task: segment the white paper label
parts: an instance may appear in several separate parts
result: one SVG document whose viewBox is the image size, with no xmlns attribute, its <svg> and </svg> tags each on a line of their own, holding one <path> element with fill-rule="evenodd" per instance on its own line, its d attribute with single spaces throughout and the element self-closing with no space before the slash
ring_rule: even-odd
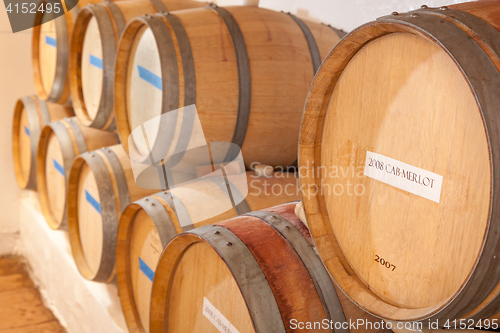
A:
<svg viewBox="0 0 500 333">
<path fill-rule="evenodd" d="M 224 333 L 239 333 L 237 329 L 208 301 L 208 299 L 204 297 L 203 306 L 203 314 L 216 328 L 219 332 Z"/>
<path fill-rule="evenodd" d="M 404 163 L 388 157 L 373 152 L 367 151 L 365 164 L 364 175 L 387 184 L 425 198 L 433 201 L 439 203 L 443 178 L 442 176 Z"/>
</svg>

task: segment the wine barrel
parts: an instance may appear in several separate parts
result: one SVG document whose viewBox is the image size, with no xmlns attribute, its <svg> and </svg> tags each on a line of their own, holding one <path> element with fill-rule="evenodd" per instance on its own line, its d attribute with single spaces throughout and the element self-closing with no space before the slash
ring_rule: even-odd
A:
<svg viewBox="0 0 500 333">
<path fill-rule="evenodd" d="M 151 332 L 283 332 L 295 332 L 293 322 L 319 322 L 325 321 L 346 322 L 333 285 L 319 258 L 315 253 L 309 241 L 302 233 L 307 233 L 307 229 L 293 213 L 296 203 L 290 203 L 263 211 L 258 211 L 213 225 L 206 226 L 183 233 L 172 240 L 161 255 L 154 276 L 151 297 Z M 348 332 L 348 329 L 326 330 L 317 327 L 306 332 Z"/>
<path fill-rule="evenodd" d="M 321 61 L 340 38 L 341 32 L 324 25 L 302 20 L 292 15 L 255 7 L 219 7 L 212 5 L 208 7 L 182 11 L 169 15 L 159 14 L 133 19 L 124 31 L 118 47 L 115 76 L 115 99 L 117 130 L 126 150 L 145 156 L 149 153 L 133 140 L 129 148 L 129 136 L 133 130 L 149 120 L 173 110 L 195 104 L 207 142 L 231 142 L 241 147 L 244 159 L 248 167 L 253 161 L 273 166 L 290 166 L 296 161 L 298 133 L 303 106 L 310 84 Z M 191 126 L 184 119 L 181 126 Z"/>
<path fill-rule="evenodd" d="M 260 209 L 293 201 L 298 199 L 298 178 L 289 173 L 278 173 L 270 177 L 257 177 L 254 172 L 247 172 L 249 192 L 244 201 L 232 209 L 226 209 L 231 204 L 225 194 L 226 190 L 225 184 L 218 184 L 209 178 L 185 188 L 176 188 L 168 192 L 162 192 L 140 200 L 128 206 L 123 213 L 118 229 L 116 257 L 117 275 L 120 299 L 128 327 L 131 332 L 149 332 L 149 316 L 152 281 L 157 262 L 164 248 L 174 236 L 188 230 L 222 221 L 243 214 Z M 203 205 L 206 198 L 214 199 L 207 205 Z M 179 221 L 186 220 L 186 215 L 192 223 L 187 224 Z M 270 188 L 280 188 L 280 192 L 273 193 Z"/>
<path fill-rule="evenodd" d="M 66 211 L 67 207 L 66 196 L 72 192 L 68 190 L 67 184 L 67 180 L 72 161 L 76 156 L 89 150 L 95 149 L 104 145 L 112 145 L 117 143 L 118 139 L 114 133 L 102 131 L 85 127 L 78 123 L 76 117 L 66 118 L 60 121 L 49 123 L 42 131 L 37 156 L 37 175 L 38 189 L 42 211 L 49 226 L 54 229 L 67 228 L 67 216 Z"/>
<path fill-rule="evenodd" d="M 101 2 L 101 0 L 79 0 L 69 12 L 67 5 L 74 5 L 75 1 L 61 2 L 65 14 L 53 19 L 51 13 L 37 12 L 32 37 L 32 64 L 36 91 L 40 99 L 50 102 L 64 104 L 70 101 L 69 74 L 69 44 L 74 23 L 81 8 L 87 4 Z"/>
<path fill-rule="evenodd" d="M 362 308 L 382 318 L 397 321 L 430 319 L 439 320 L 466 318 L 477 319 L 490 317 L 500 310 L 500 284 L 498 203 L 499 187 L 493 183 L 499 177 L 500 153 L 499 148 L 500 116 L 498 112 L 500 80 L 499 66 L 500 8 L 497 1 L 479 1 L 441 8 L 423 8 L 406 14 L 394 13 L 358 28 L 343 39 L 325 60 L 312 85 L 305 108 L 299 145 L 299 166 L 305 211 L 314 241 L 325 265 L 342 290 Z"/>
<path fill-rule="evenodd" d="M 130 161 L 121 144 L 81 154 L 75 159 L 70 170 L 68 180 L 68 190 L 72 195 L 68 196 L 67 205 L 68 225 L 70 241 L 75 261 L 80 272 L 85 279 L 101 282 L 109 282 L 114 276 L 116 237 L 116 232 L 121 213 L 130 203 L 149 195 L 154 194 L 157 190 L 143 189 L 135 183 Z"/>
<path fill-rule="evenodd" d="M 113 107 L 113 82 L 116 45 L 126 24 L 135 17 L 158 12 L 167 12 L 204 6 L 206 4 L 195 1 L 181 0 L 135 0 L 121 2 L 109 2 L 84 7 L 76 21 L 72 40 L 70 60 L 71 64 L 71 92 L 76 115 L 81 123 L 88 126 L 100 129 L 115 130 L 115 125 Z"/>
<path fill-rule="evenodd" d="M 44 126 L 50 122 L 74 115 L 72 109 L 67 107 L 45 102 L 41 100 L 35 95 L 22 97 L 15 103 L 12 136 L 14 168 L 17 184 L 22 189 L 27 189 L 36 190 L 36 154 L 41 131 Z"/>
</svg>

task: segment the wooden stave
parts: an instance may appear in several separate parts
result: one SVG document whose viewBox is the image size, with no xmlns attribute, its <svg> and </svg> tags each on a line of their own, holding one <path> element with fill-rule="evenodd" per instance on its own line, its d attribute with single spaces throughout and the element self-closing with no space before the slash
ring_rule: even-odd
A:
<svg viewBox="0 0 500 333">
<path fill-rule="evenodd" d="M 41 65 L 39 62 L 39 38 L 41 30 L 41 24 L 43 17 L 39 11 L 35 18 L 35 25 L 33 29 L 32 42 L 32 64 L 35 86 L 38 96 L 44 101 L 61 104 L 67 104 L 71 103 L 70 89 L 69 84 L 69 61 L 68 56 L 73 25 L 79 13 L 81 7 L 87 4 L 100 2 L 97 0 L 83 0 L 78 2 L 70 11 L 66 11 L 66 5 L 63 1 L 65 14 L 55 20 L 56 26 L 57 42 L 57 50 L 56 71 L 52 88 L 50 92 L 46 91 L 43 86 L 41 74 Z"/>
<path fill-rule="evenodd" d="M 305 166 L 312 161 L 316 162 L 321 148 L 320 142 L 316 137 L 321 137 L 321 126 L 316 123 L 323 120 L 328 101 L 333 91 L 335 84 L 348 63 L 363 46 L 380 36 L 400 31 L 417 34 L 429 39 L 441 47 L 456 63 L 467 79 L 472 89 L 476 94 L 481 86 L 476 78 L 481 76 L 481 70 L 468 65 L 458 51 L 463 49 L 453 46 L 450 40 L 443 42 L 439 37 L 440 32 L 428 25 L 430 20 L 436 22 L 444 16 L 449 28 L 454 29 L 454 33 L 465 39 L 480 39 L 484 44 L 472 41 L 470 45 L 482 60 L 475 63 L 486 63 L 491 70 L 487 70 L 489 82 L 500 83 L 495 61 L 499 54 L 497 44 L 492 36 L 477 35 L 473 28 L 476 22 L 460 22 L 460 16 L 450 16 L 446 14 L 460 11 L 452 10 L 453 6 L 436 9 L 423 6 L 421 10 L 402 14 L 395 12 L 390 16 L 386 16 L 358 28 L 336 46 L 332 52 L 342 54 L 342 59 L 336 59 L 330 54 L 322 65 L 323 70 L 318 73 L 309 93 L 304 113 L 299 144 L 299 166 Z M 496 288 L 495 293 L 498 293 L 498 282 L 481 281 L 481 276 L 498 276 L 498 274 L 488 275 L 485 270 L 494 270 L 492 263 L 498 254 L 500 242 L 497 246 L 483 246 L 483 252 L 488 247 L 490 263 L 485 263 L 485 255 L 480 256 L 474 272 L 458 292 L 453 296 L 449 304 L 440 304 L 436 310 L 429 307 L 429 311 L 423 311 L 416 316 L 396 319 L 401 321 L 414 320 L 446 320 L 450 318 L 472 318 L 476 320 L 487 318 L 498 312 L 498 298 L 487 304 L 480 302 Z M 376 311 L 373 305 L 369 309 L 362 305 L 381 300 L 353 276 L 352 281 L 360 286 L 359 291 L 370 299 L 360 305 L 356 298 L 350 297 L 339 281 L 346 278 L 346 274 L 354 274 L 342 254 L 338 245 L 331 240 L 325 240 L 328 234 L 322 224 L 327 222 L 326 208 L 323 202 L 315 197 L 309 200 L 303 199 L 312 234 L 316 242 L 318 250 L 327 268 L 341 289 L 359 306 L 371 314 L 386 319 L 393 319 Z M 486 116 L 494 120 L 495 114 L 491 109 L 491 100 L 495 98 L 494 94 L 480 92 L 478 98 L 482 116 L 488 133 L 493 132 L 493 143 L 497 133 L 489 128 Z M 319 185 L 319 181 L 310 175 L 301 178 L 302 198 L 307 198 L 309 189 Z M 491 144 L 490 151 L 492 170 L 498 163 L 498 156 L 493 156 Z M 496 244 L 490 230 L 484 243 Z M 339 265 L 344 265 L 345 272 L 333 273 Z M 328 249 L 333 250 L 337 254 L 327 254 Z M 383 26 L 392 23 L 389 29 Z M 483 272 L 478 272 L 479 263 Z M 492 199 L 492 211 L 495 205 Z M 490 214 L 490 222 L 494 219 Z M 493 224 L 494 230 L 499 228 Z M 488 54 L 487 47 L 492 51 Z M 399 309 L 389 304 L 393 309 Z M 423 23 L 417 21 L 427 20 Z M 481 296 L 477 297 L 479 290 Z"/>
<path fill-rule="evenodd" d="M 136 216 L 142 209 L 146 212 L 157 230 L 163 250 L 176 235 L 203 226 L 224 220 L 244 214 L 251 214 L 252 209 L 254 211 L 269 205 L 264 202 L 259 202 L 251 199 L 252 195 L 248 195 L 243 206 L 246 206 L 243 211 L 233 206 L 233 210 L 201 222 L 189 226 L 181 227 L 177 217 L 175 209 L 184 209 L 182 202 L 177 198 L 175 207 L 169 193 L 165 191 L 137 201 L 129 205 L 124 211 L 119 223 L 117 237 L 116 260 L 118 287 L 120 296 L 120 300 L 127 324 L 131 332 L 145 332 L 144 328 L 139 317 L 132 289 L 130 259 L 130 241 L 132 230 Z M 270 205 L 277 204 L 283 204 L 283 202 L 298 199 L 298 197 L 283 196 L 283 200 L 276 200 Z M 297 178 L 287 175 L 292 182 L 289 183 L 284 182 L 285 186 L 292 183 Z M 304 225 L 298 224 L 294 225 L 298 228 Z M 250 172 L 246 174 L 254 174 Z"/>
<path fill-rule="evenodd" d="M 172 81 L 163 82 L 163 93 L 162 113 L 177 109 L 179 107 L 190 105 L 196 101 L 196 82 L 193 59 L 192 55 L 188 56 L 191 52 L 191 48 L 189 39 L 185 41 L 186 32 L 177 15 L 148 15 L 137 18 L 128 25 L 118 47 L 116 64 L 117 68 L 115 82 L 115 104 L 118 110 L 116 114 L 118 134 L 127 150 L 136 147 L 129 147 L 127 141 L 130 134 L 130 125 L 126 115 L 127 103 L 126 72 L 127 65 L 133 42 L 133 38 L 143 25 L 151 29 L 155 38 L 163 38 L 162 42 L 157 41 L 157 46 L 160 51 L 159 55 L 162 66 L 162 77 Z M 249 91 L 242 90 L 241 86 L 251 86 L 251 82 L 247 82 L 248 78 L 244 77 L 240 82 L 240 104 L 245 106 L 237 114 L 237 122 L 233 136 L 233 142 L 241 146 L 248 128 L 249 109 L 248 105 L 250 97 L 241 97 L 242 93 L 249 95 Z M 244 39 L 237 21 L 231 11 L 231 7 L 224 8 L 211 4 L 207 9 L 216 12 L 232 33 L 230 33 L 232 41 Z M 177 59 L 173 60 L 166 56 L 167 51 L 162 52 L 161 48 L 166 44 L 172 44 L 169 38 L 162 37 L 162 31 L 168 30 L 174 30 L 168 33 L 180 44 L 184 44 L 184 50 L 176 49 Z M 179 81 L 175 79 L 176 73 L 172 68 L 177 66 L 178 61 L 182 63 L 185 86 L 182 90 L 185 96 L 179 96 L 179 101 L 171 96 L 179 95 L 179 87 L 173 87 L 172 82 L 177 86 Z M 310 42 L 301 26 L 298 22 L 302 22 L 306 28 L 313 23 L 304 21 L 288 13 L 282 15 L 287 15 L 297 28 L 304 36 L 304 43 L 308 49 Z M 240 72 L 247 72 L 246 65 L 248 56 L 244 50 L 245 44 L 240 42 L 236 52 L 241 59 Z M 341 38 L 345 33 L 330 27 L 335 38 Z M 290 158 L 290 162 L 284 163 L 291 165 L 294 159 Z M 165 68 L 169 68 L 170 72 L 166 72 Z M 169 49 L 167 53 L 173 53 Z M 160 19 L 164 20 L 162 24 Z M 180 73 L 180 67 L 177 72 Z M 317 36 L 313 34 L 317 40 Z M 313 69 L 315 69 L 311 61 Z"/>
<path fill-rule="evenodd" d="M 108 283 L 114 279 L 116 273 L 115 264 L 116 235 L 120 216 L 132 199 L 153 194 L 154 190 L 141 190 L 148 194 L 144 195 L 137 191 L 138 187 L 134 179 L 127 176 L 131 166 L 126 154 L 121 153 L 123 149 L 120 144 L 110 147 L 106 147 L 79 155 L 74 159 L 68 178 L 68 192 L 73 193 L 78 193 L 79 183 L 79 175 L 82 167 L 85 163 L 90 167 L 97 181 L 99 194 L 101 201 L 103 232 L 103 249 L 100 264 L 97 272 L 92 272 L 89 268 L 84 254 L 80 237 L 78 211 L 77 195 L 68 196 L 67 204 L 68 228 L 71 246 L 76 265 L 84 278 L 91 281 Z M 118 199 L 119 205 L 117 205 L 116 199 Z"/>
<path fill-rule="evenodd" d="M 136 16 L 151 14 L 162 11 L 168 12 L 168 0 L 148 0 L 146 1 L 128 1 L 124 4 L 110 2 L 106 2 L 102 4 L 92 4 L 83 8 L 75 23 L 71 45 L 70 61 L 71 65 L 70 72 L 70 88 L 73 98 L 73 102 L 76 114 L 80 122 L 86 126 L 105 130 L 114 131 L 116 128 L 113 106 L 113 88 L 116 47 L 119 41 L 122 32 L 128 22 Z M 103 89 L 99 106 L 96 117 L 92 120 L 88 115 L 83 98 L 81 68 L 81 62 L 83 46 L 83 42 L 89 21 L 92 17 L 96 17 L 102 39 L 109 42 L 103 44 L 103 85 Z M 132 4 L 137 5 L 132 14 L 124 15 L 121 10 L 124 6 L 128 6 Z M 187 8 L 203 5 L 192 1 L 187 1 Z"/>
<path fill-rule="evenodd" d="M 312 252 L 315 257 L 313 248 L 308 242 L 307 231 L 303 232 L 302 223 L 294 216 L 293 209 L 296 203 L 290 203 L 258 212 L 254 212 L 247 216 L 241 216 L 215 225 L 202 227 L 177 236 L 171 242 L 164 251 L 158 265 L 153 284 L 151 318 L 151 331 L 160 332 L 165 331 L 163 319 L 168 306 L 163 295 L 166 291 L 168 281 L 172 274 L 167 259 L 178 260 L 177 254 L 181 254 L 191 243 L 199 241 L 208 241 L 229 267 L 236 281 L 240 279 L 244 280 L 246 276 L 256 276 L 263 272 L 256 259 L 255 249 L 251 250 L 238 236 L 238 225 L 252 222 L 262 223 L 262 227 L 267 228 L 286 240 L 303 264 L 299 247 L 304 246 L 303 250 Z M 277 303 L 283 301 L 270 286 L 264 277 L 264 283 L 260 283 L 254 290 L 238 283 L 240 290 L 244 296 L 246 304 L 252 314 L 254 307 L 261 309 L 251 315 L 253 324 L 257 332 L 288 332 Z M 345 317 L 336 294 L 333 284 L 329 279 L 318 281 L 316 273 L 328 277 L 328 274 L 320 262 L 316 272 L 307 271 L 312 281 L 319 283 L 320 287 L 314 290 L 321 294 L 327 295 L 330 301 L 337 306 L 335 316 L 328 319 L 338 322 L 345 322 Z M 237 261 L 242 261 L 242 257 L 248 260 L 245 265 L 253 273 L 243 272 L 239 269 L 230 267 Z M 273 221 L 277 222 L 271 225 L 266 221 Z M 232 251 L 228 245 L 237 248 Z M 234 257 L 233 252 L 240 252 Z M 343 332 L 347 330 L 341 329 L 336 331 Z M 256 213 L 259 217 L 251 216 Z M 161 280 L 158 276 L 162 276 Z"/>
<path fill-rule="evenodd" d="M 14 110 L 14 114 L 12 134 L 14 168 L 16 179 L 18 186 L 22 189 L 36 190 L 36 155 L 38 143 L 43 126 L 52 121 L 60 120 L 65 117 L 69 117 L 74 115 L 72 109 L 54 104 L 49 104 L 39 99 L 36 95 L 20 98 L 16 103 Z M 26 178 L 21 169 L 21 163 L 18 149 L 19 145 L 20 121 L 23 109 L 26 113 L 28 120 L 30 137 L 31 149 L 31 163 L 29 173 Z"/>
<path fill-rule="evenodd" d="M 63 156 L 66 182 L 66 194 L 69 194 L 67 184 L 69 171 L 74 158 L 78 155 L 85 152 L 89 149 L 95 149 L 103 144 L 118 142 L 116 136 L 112 133 L 85 128 L 78 123 L 75 116 L 72 118 L 66 118 L 60 121 L 50 123 L 44 127 L 41 134 L 37 154 L 37 175 L 38 189 L 42 211 L 49 226 L 53 229 L 67 229 L 67 213 L 66 208 L 63 219 L 58 222 L 52 215 L 48 197 L 48 185 L 45 178 L 46 172 L 46 167 L 45 162 L 49 137 L 53 132 L 56 136 L 61 146 L 61 151 Z"/>
</svg>

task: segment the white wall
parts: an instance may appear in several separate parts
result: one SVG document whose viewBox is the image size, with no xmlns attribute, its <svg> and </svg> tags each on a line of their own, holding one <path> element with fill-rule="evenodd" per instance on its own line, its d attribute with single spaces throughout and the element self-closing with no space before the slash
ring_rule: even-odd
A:
<svg viewBox="0 0 500 333">
<path fill-rule="evenodd" d="M 393 11 L 404 12 L 418 8 L 424 4 L 434 7 L 455 3 L 465 2 L 468 0 L 260 0 L 260 7 L 290 12 L 302 18 L 306 18 L 332 25 L 337 28 L 349 31 L 367 22 L 374 20 L 379 17 L 391 14 Z M 255 1 L 253 0 L 217 0 L 213 1 L 220 6 L 236 5 L 240 5 L 247 1 Z"/>
<path fill-rule="evenodd" d="M 16 242 L 19 230 L 18 217 L 18 204 L 20 191 L 15 180 L 12 158 L 12 143 L 11 139 L 13 111 L 16 100 L 20 97 L 35 93 L 31 70 L 31 30 L 12 34 L 3 0 L 0 6 L 0 110 L 1 114 L 0 129 L 0 255 L 11 252 Z"/>
</svg>

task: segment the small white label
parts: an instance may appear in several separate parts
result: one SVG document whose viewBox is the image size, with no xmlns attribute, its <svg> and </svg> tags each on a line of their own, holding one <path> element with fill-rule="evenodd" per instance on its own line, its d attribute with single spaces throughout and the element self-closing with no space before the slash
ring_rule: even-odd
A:
<svg viewBox="0 0 500 333">
<path fill-rule="evenodd" d="M 208 301 L 208 299 L 204 297 L 203 306 L 203 314 L 216 328 L 219 332 L 224 333 L 239 333 L 237 329 Z"/>
<path fill-rule="evenodd" d="M 387 184 L 433 201 L 439 203 L 443 178 L 442 176 L 404 163 L 388 157 L 373 152 L 367 151 L 365 164 L 364 175 Z"/>
</svg>

